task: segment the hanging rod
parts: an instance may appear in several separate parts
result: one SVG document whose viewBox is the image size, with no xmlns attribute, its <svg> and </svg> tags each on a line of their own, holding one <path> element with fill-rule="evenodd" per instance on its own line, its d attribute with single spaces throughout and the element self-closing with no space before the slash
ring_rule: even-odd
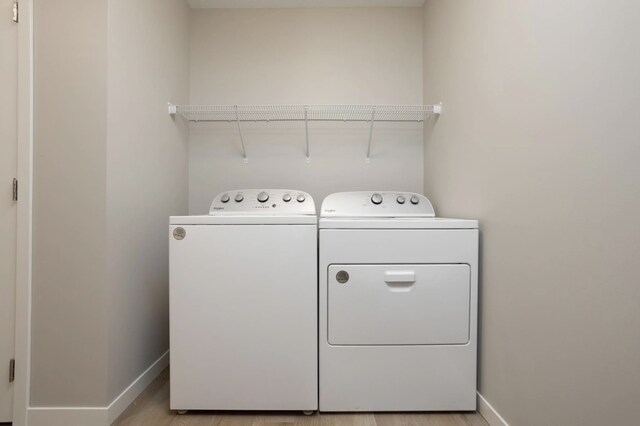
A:
<svg viewBox="0 0 640 426">
<path fill-rule="evenodd" d="M 179 115 L 192 122 L 236 122 L 242 147 L 244 162 L 248 162 L 241 125 L 242 122 L 304 122 L 306 142 L 305 147 L 306 161 L 310 162 L 308 122 L 370 122 L 369 137 L 366 159 L 369 163 L 374 122 L 423 122 L 429 115 L 438 115 L 442 113 L 442 104 L 428 105 L 301 105 L 175 105 L 170 103 L 168 107 L 170 115 Z"/>
</svg>

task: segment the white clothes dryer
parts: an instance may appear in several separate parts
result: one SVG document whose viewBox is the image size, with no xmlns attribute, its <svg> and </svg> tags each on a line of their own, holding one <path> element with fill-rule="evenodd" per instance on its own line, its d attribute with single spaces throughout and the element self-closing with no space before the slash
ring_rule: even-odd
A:
<svg viewBox="0 0 640 426">
<path fill-rule="evenodd" d="M 212 201 L 209 216 L 171 216 L 169 229 L 170 247 L 170 407 L 177 410 L 203 409 L 208 410 L 318 410 L 317 363 L 317 218 L 313 198 L 305 192 L 288 190 L 240 190 L 222 193 Z"/>
<path fill-rule="evenodd" d="M 319 301 L 320 411 L 452 411 L 476 409 L 478 239 L 478 221 L 436 218 L 430 201 L 420 194 L 400 192 L 348 192 L 330 195 L 323 201 L 319 224 Z"/>
</svg>

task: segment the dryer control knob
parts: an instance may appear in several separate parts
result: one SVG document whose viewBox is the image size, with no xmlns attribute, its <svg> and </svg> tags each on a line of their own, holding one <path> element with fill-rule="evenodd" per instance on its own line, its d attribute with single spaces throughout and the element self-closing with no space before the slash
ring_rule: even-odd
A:
<svg viewBox="0 0 640 426">
<path fill-rule="evenodd" d="M 377 205 L 381 204 L 383 200 L 383 196 L 378 193 L 374 193 L 371 198 L 372 203 L 373 203 Z"/>
<path fill-rule="evenodd" d="M 301 203 L 305 201 L 306 199 L 306 198 L 303 194 L 299 194 L 296 199 L 297 199 L 297 201 Z"/>
<path fill-rule="evenodd" d="M 283 201 L 286 202 L 290 202 L 292 198 L 290 194 L 285 194 L 283 197 Z"/>
<path fill-rule="evenodd" d="M 268 201 L 269 197 L 268 193 L 264 192 L 260 192 L 257 197 L 258 201 L 262 203 Z"/>
<path fill-rule="evenodd" d="M 404 196 L 400 195 L 396 198 L 398 204 L 404 204 L 406 200 Z"/>
<path fill-rule="evenodd" d="M 411 197 L 410 200 L 412 204 L 417 205 L 419 202 L 419 197 L 418 197 L 414 195 L 414 196 Z"/>
<path fill-rule="evenodd" d="M 243 195 L 238 193 L 239 194 L 236 194 L 235 198 L 234 198 L 236 202 L 242 202 L 244 198 Z"/>
<path fill-rule="evenodd" d="M 230 199 L 229 195 L 227 194 L 223 194 L 220 200 L 221 200 L 222 203 L 227 203 Z"/>
</svg>

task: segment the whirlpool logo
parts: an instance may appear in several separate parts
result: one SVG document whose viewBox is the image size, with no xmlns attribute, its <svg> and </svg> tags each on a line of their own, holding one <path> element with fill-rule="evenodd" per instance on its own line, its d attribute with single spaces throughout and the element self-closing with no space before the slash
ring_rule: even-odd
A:
<svg viewBox="0 0 640 426">
<path fill-rule="evenodd" d="M 224 207 L 213 207 L 213 210 L 224 210 Z"/>
</svg>

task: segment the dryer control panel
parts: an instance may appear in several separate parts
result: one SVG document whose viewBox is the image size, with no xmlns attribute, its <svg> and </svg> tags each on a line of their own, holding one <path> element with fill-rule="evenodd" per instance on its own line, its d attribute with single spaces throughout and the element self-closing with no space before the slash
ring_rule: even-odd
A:
<svg viewBox="0 0 640 426">
<path fill-rule="evenodd" d="M 362 191 L 358 192 L 344 192 L 332 194 L 324 199 L 321 210 L 321 217 L 362 217 L 366 218 L 375 217 L 414 217 L 418 218 L 435 217 L 435 212 L 431 202 L 423 195 L 409 192 Z"/>
<path fill-rule="evenodd" d="M 239 214 L 255 214 L 278 215 L 282 214 L 291 215 L 315 215 L 315 205 L 311 196 L 306 192 L 295 190 L 273 189 L 249 189 L 247 190 L 233 190 L 224 192 L 215 197 L 210 207 L 209 215 Z"/>
</svg>

